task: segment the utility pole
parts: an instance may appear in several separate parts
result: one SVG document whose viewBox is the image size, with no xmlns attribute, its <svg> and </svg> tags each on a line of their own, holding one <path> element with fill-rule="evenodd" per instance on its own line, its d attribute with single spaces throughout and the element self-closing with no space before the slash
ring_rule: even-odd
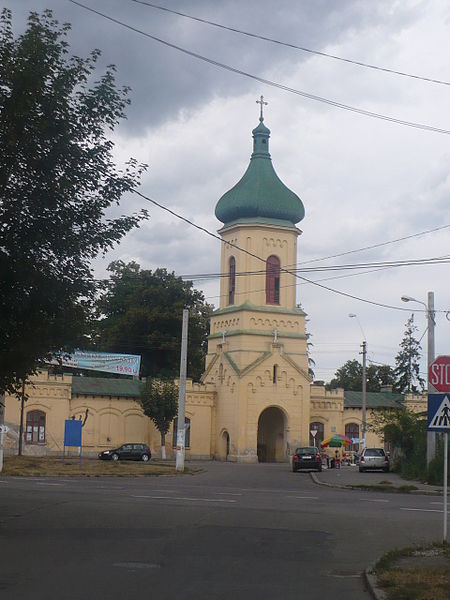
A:
<svg viewBox="0 0 450 600">
<path fill-rule="evenodd" d="M 20 420 L 19 432 L 18 455 L 20 456 L 22 455 L 23 439 L 23 421 L 24 413 L 25 391 L 25 379 L 23 379 L 22 386 L 21 397 Z"/>
<path fill-rule="evenodd" d="M 427 365 L 429 370 L 430 365 L 434 362 L 435 354 L 435 325 L 434 292 L 428 292 L 427 300 L 427 304 L 412 297 L 405 295 L 401 297 L 401 301 L 408 302 L 412 301 L 423 305 L 426 309 L 427 319 Z M 436 457 L 436 433 L 431 431 L 427 431 L 427 452 L 426 454 L 427 466 L 429 466 L 430 462 Z M 433 393 L 433 391 L 430 387 L 429 377 L 427 383 L 427 390 L 428 394 Z"/>
<path fill-rule="evenodd" d="M 4 441 L 4 422 L 5 402 L 5 393 L 0 394 L 0 474 L 3 469 L 3 459 L 4 447 L 3 449 Z"/>
<path fill-rule="evenodd" d="M 187 355 L 188 327 L 189 312 L 188 309 L 183 309 L 182 336 L 181 350 L 180 367 L 179 393 L 178 404 L 178 418 L 177 439 L 176 462 L 176 470 L 183 472 L 184 470 L 185 446 L 185 407 L 186 385 Z"/>
<path fill-rule="evenodd" d="M 362 375 L 362 448 L 364 449 L 366 446 L 366 377 L 367 355 L 367 342 L 364 340 L 362 343 L 363 370 Z"/>
<path fill-rule="evenodd" d="M 427 303 L 427 323 L 428 327 L 427 346 L 427 360 L 428 365 L 427 373 L 430 366 L 434 361 L 435 357 L 435 321 L 434 298 L 434 292 L 428 292 Z M 436 433 L 431 431 L 427 431 L 427 467 L 436 455 Z M 429 375 L 427 377 L 427 390 L 428 394 L 433 393 L 430 387 Z"/>
</svg>

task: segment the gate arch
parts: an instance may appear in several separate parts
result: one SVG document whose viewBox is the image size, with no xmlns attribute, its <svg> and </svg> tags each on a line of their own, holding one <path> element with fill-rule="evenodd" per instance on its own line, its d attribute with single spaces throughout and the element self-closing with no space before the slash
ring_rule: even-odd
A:
<svg viewBox="0 0 450 600">
<path fill-rule="evenodd" d="M 281 408 L 275 406 L 271 406 L 263 410 L 260 415 L 258 421 L 257 446 L 258 462 L 282 462 L 286 460 L 286 447 L 287 437 L 286 433 L 287 425 L 287 416 Z"/>
</svg>

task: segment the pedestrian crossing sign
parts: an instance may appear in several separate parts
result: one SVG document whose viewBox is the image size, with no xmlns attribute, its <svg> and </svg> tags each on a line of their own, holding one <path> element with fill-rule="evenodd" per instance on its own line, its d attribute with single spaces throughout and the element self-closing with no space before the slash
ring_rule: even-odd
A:
<svg viewBox="0 0 450 600">
<path fill-rule="evenodd" d="M 441 393 L 439 394 L 428 394 L 428 430 L 431 431 L 450 432 L 450 393 L 445 394 Z"/>
</svg>

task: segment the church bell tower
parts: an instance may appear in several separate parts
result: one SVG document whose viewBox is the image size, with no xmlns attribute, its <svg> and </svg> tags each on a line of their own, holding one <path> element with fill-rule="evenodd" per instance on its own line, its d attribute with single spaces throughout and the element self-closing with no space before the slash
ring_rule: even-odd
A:
<svg viewBox="0 0 450 600">
<path fill-rule="evenodd" d="M 301 199 L 283 184 L 275 172 L 269 152 L 270 130 L 264 125 L 263 110 L 264 101 L 262 96 L 259 125 L 253 131 L 253 151 L 248 168 L 238 183 L 221 197 L 216 206 L 215 216 L 224 224 L 219 231 L 222 238 L 221 265 L 220 306 L 212 315 L 204 382 L 215 383 L 217 397 L 215 432 L 217 458 L 241 462 L 272 461 L 286 461 L 295 445 L 309 442 L 309 383 L 305 313 L 296 305 L 296 288 L 297 238 L 301 232 L 295 225 L 304 218 L 305 211 Z"/>
</svg>

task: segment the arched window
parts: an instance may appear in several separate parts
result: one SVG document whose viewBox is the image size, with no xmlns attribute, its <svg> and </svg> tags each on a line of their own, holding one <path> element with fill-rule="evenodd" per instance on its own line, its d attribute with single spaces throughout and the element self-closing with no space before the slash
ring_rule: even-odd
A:
<svg viewBox="0 0 450 600">
<path fill-rule="evenodd" d="M 345 434 L 348 438 L 352 439 L 355 438 L 359 439 L 359 425 L 356 423 L 349 423 L 345 425 Z M 359 447 L 359 443 L 356 443 L 352 445 L 351 450 L 357 451 Z"/>
<path fill-rule="evenodd" d="M 280 304 L 280 261 L 277 256 L 272 255 L 267 259 L 266 266 L 266 304 Z"/>
<path fill-rule="evenodd" d="M 229 260 L 229 279 L 228 302 L 229 305 L 233 305 L 235 300 L 236 266 L 235 258 L 231 257 Z"/>
<path fill-rule="evenodd" d="M 310 431 L 317 431 L 316 435 L 314 436 L 310 434 L 310 445 L 319 448 L 324 439 L 324 424 L 320 422 L 311 422 L 310 425 Z"/>
<path fill-rule="evenodd" d="M 185 417 L 185 448 L 189 448 L 190 446 L 190 427 L 191 421 L 189 418 Z M 178 422 L 178 418 L 177 416 L 174 420 L 173 425 L 173 443 L 172 441 L 173 448 L 176 448 L 177 444 L 177 436 Z"/>
<path fill-rule="evenodd" d="M 27 413 L 26 420 L 26 431 L 25 440 L 27 444 L 44 444 L 46 440 L 45 432 L 46 416 L 44 412 L 38 410 L 34 410 Z"/>
</svg>

